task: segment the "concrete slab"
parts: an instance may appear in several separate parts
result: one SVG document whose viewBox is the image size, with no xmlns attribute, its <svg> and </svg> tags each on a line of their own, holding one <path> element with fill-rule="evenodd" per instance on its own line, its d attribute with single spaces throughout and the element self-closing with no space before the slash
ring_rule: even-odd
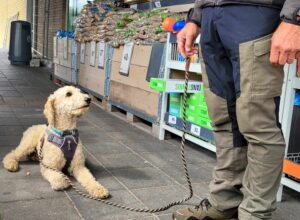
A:
<svg viewBox="0 0 300 220">
<path fill-rule="evenodd" d="M 75 209 L 73 205 L 69 199 L 65 198 L 49 198 L 45 199 L 39 199 L 24 201 L 19 201 L 4 203 L 0 203 L 0 212 L 3 218 L 3 219 L 16 220 L 24 219 L 37 220 L 45 219 L 50 220 L 64 219 L 65 220 L 82 220 L 82 219 Z"/>
<path fill-rule="evenodd" d="M 156 169 L 151 167 L 139 168 L 129 168 L 123 167 L 123 169 L 118 169 L 110 171 L 113 173 L 114 177 L 115 176 L 129 188 L 132 189 L 163 186 L 172 185 L 174 184 L 172 180 L 160 171 Z"/>
<path fill-rule="evenodd" d="M 84 219 L 95 220 L 116 220 L 118 219 L 123 220 L 127 219 L 136 218 L 142 219 L 146 216 L 149 216 L 149 214 L 137 213 L 133 212 L 125 211 L 119 208 L 117 208 L 103 204 L 100 202 L 95 201 L 75 195 L 71 195 L 68 193 L 73 201 L 75 205 L 84 218 Z M 128 206 L 140 208 L 144 207 L 142 203 L 138 201 L 135 197 L 128 192 L 124 190 L 120 191 L 115 191 L 111 192 L 112 199 L 111 197 L 110 201 L 117 202 Z"/>
</svg>

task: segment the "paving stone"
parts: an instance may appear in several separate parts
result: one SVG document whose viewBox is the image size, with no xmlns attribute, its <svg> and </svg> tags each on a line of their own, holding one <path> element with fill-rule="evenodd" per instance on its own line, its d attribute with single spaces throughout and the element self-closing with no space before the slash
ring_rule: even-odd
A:
<svg viewBox="0 0 300 220">
<path fill-rule="evenodd" d="M 9 105 L 26 105 L 26 100 L 21 97 L 3 97 L 4 102 Z"/>
<path fill-rule="evenodd" d="M 143 168 L 135 168 L 121 169 L 111 170 L 114 176 L 124 183 L 127 187 L 131 189 L 140 188 L 154 187 L 161 186 L 173 185 L 174 183 L 171 179 L 167 177 L 164 173 L 154 168 L 150 167 L 147 167 Z"/>
<path fill-rule="evenodd" d="M 41 93 L 39 88 L 17 88 L 17 89 L 21 94 L 26 95 L 34 95 L 39 94 Z"/>
<path fill-rule="evenodd" d="M 107 122 L 100 120 L 102 121 L 94 121 L 93 123 L 107 133 L 114 137 L 114 133 L 122 133 L 127 131 L 131 129 L 132 128 L 128 127 L 128 124 L 122 124 L 125 123 L 121 121 L 120 123 L 116 122 L 113 122 L 113 121 L 110 123 L 106 121 Z"/>
<path fill-rule="evenodd" d="M 135 168 L 139 168 L 150 167 L 149 163 L 136 155 L 132 153 L 127 153 L 107 154 L 103 155 L 100 153 L 95 153 L 94 156 L 98 158 L 103 164 L 104 166 L 110 170 L 115 169 L 122 169 Z"/>
<path fill-rule="evenodd" d="M 4 105 L 0 105 L 0 112 L 11 112 L 12 110 L 10 106 Z"/>
<path fill-rule="evenodd" d="M 172 214 L 173 213 L 167 213 L 169 214 L 158 215 L 158 218 L 161 220 L 172 220 L 173 219 Z"/>
<path fill-rule="evenodd" d="M 122 140 L 123 143 L 133 150 L 137 152 L 150 152 L 155 153 L 153 152 L 169 151 L 174 150 L 174 146 L 173 146 L 168 143 L 164 141 L 160 141 L 153 137 L 153 140 L 149 141 L 151 140 Z"/>
<path fill-rule="evenodd" d="M 11 86 L 0 86 L 0 91 L 15 91 L 15 88 Z"/>
<path fill-rule="evenodd" d="M 116 220 L 120 219 L 123 220 L 132 218 L 136 218 L 143 219 L 144 216 L 149 216 L 149 214 L 131 212 L 118 208 L 103 204 L 99 202 L 88 199 L 78 195 L 72 195 L 68 193 L 79 211 L 85 219 L 94 220 Z M 109 201 L 117 202 L 128 206 L 141 208 L 145 206 L 139 202 L 135 197 L 128 192 L 124 190 L 120 191 L 115 191 L 111 192 L 111 197 Z"/>
<path fill-rule="evenodd" d="M 177 148 L 175 152 L 175 150 L 171 151 L 172 150 L 167 151 L 163 151 L 149 152 L 142 153 L 142 156 L 151 163 L 159 167 L 170 166 L 174 165 L 175 166 L 181 166 L 182 164 L 181 155 L 180 150 L 179 152 Z M 200 160 L 202 159 L 195 156 L 195 155 L 190 153 L 187 148 L 185 153 L 186 157 L 187 164 L 195 164 L 204 163 L 204 161 Z"/>
<path fill-rule="evenodd" d="M 103 155 L 107 154 L 111 154 L 126 153 L 130 152 L 128 148 L 127 148 L 121 144 L 113 140 L 105 140 L 101 138 L 101 143 L 99 144 L 88 143 L 84 141 L 86 139 L 81 136 L 83 141 L 84 145 L 88 150 L 89 151 L 94 154 L 98 153 Z"/>
<path fill-rule="evenodd" d="M 12 146 L 12 145 L 16 146 L 18 145 L 20 141 L 22 136 L 20 135 L 17 136 L 13 134 L 14 135 L 4 136 L 0 136 L 0 146 Z"/>
<path fill-rule="evenodd" d="M 13 112 L 9 111 L 0 111 L 0 118 L 8 118 L 15 117 L 15 114 Z"/>
<path fill-rule="evenodd" d="M 121 185 L 120 182 L 117 181 L 115 177 L 114 177 L 107 171 L 106 171 L 102 165 L 97 162 L 99 161 L 97 161 L 88 154 L 84 154 L 86 155 L 86 165 L 96 179 L 98 181 L 110 191 L 120 190 L 124 190 L 124 186 Z"/>
<path fill-rule="evenodd" d="M 46 124 L 47 122 L 46 118 L 42 117 L 44 118 L 19 118 L 21 125 L 29 126 L 41 124 Z"/>
<path fill-rule="evenodd" d="M 22 95 L 18 92 L 14 90 L 1 90 L 0 93 L 1 96 L 4 97 L 18 97 Z"/>
<path fill-rule="evenodd" d="M 5 76 L 0 74 L 0 81 L 3 82 L 8 82 L 8 80 L 9 79 L 5 78 Z"/>
<path fill-rule="evenodd" d="M 215 153 L 212 152 L 201 147 L 197 145 L 187 141 L 186 143 L 187 155 L 197 155 L 197 157 L 201 159 L 201 161 L 212 163 L 215 163 L 216 161 L 216 157 Z M 173 138 L 166 141 L 167 142 L 171 144 L 176 148 L 179 146 L 180 146 L 181 138 L 177 137 L 175 138 Z"/>
<path fill-rule="evenodd" d="M 212 178 L 212 172 L 213 166 L 209 164 L 188 164 L 188 169 L 192 183 L 194 183 L 209 182 Z M 183 166 L 181 165 L 172 165 L 168 166 L 165 166 L 161 168 L 162 170 L 177 181 L 183 184 L 187 183 L 186 182 L 186 179 L 184 173 Z"/>
<path fill-rule="evenodd" d="M 24 129 L 22 126 L 13 126 L 15 125 L 10 126 L 4 125 L 0 125 L 0 135 L 3 136 L 10 136 L 12 135 L 17 136 L 21 136 L 25 130 Z"/>
<path fill-rule="evenodd" d="M 40 176 L 37 178 L 32 178 L 30 175 L 28 176 L 25 174 L 24 178 L 14 178 L 6 179 L 0 178 L 0 202 L 19 201 L 39 199 L 46 198 L 59 197 L 63 197 L 66 195 L 62 191 L 58 192 L 53 190 L 48 182 Z"/>
<path fill-rule="evenodd" d="M 19 163 L 19 170 L 16 172 L 10 172 L 5 169 L 1 163 L 0 172 L 1 180 L 16 180 L 20 179 L 20 180 L 24 179 L 32 181 L 35 181 L 41 178 L 40 167 L 38 163 L 39 162 L 35 162 L 29 161 L 25 158 Z M 1 161 L 7 153 L 8 153 L 16 147 L 1 147 L 0 149 Z M 27 176 L 27 172 L 29 172 L 31 176 Z M 42 179 L 42 181 L 47 181 L 43 179 Z"/>
<path fill-rule="evenodd" d="M 137 140 L 144 141 L 152 141 L 156 138 L 136 128 L 132 128 L 129 126 L 132 126 L 128 124 L 127 127 L 127 129 L 121 132 L 122 131 L 105 131 L 106 134 L 110 136 L 117 140 L 126 141 L 130 141 L 134 140 L 139 141 Z"/>
<path fill-rule="evenodd" d="M 126 218 L 126 220 L 158 220 L 158 217 L 154 217 L 154 215 L 150 216 L 144 216 L 141 218 L 142 217 L 132 218 L 130 219 Z"/>
<path fill-rule="evenodd" d="M 82 219 L 78 214 L 71 203 L 68 198 L 64 197 L 65 198 L 55 198 L 43 199 L 24 201 L 20 201 L 5 203 L 0 203 L 0 211 L 4 219 L 15 220 L 26 219 L 35 220 L 39 220 L 43 219 L 52 220 L 62 219 L 67 220 L 80 220 Z"/>
<path fill-rule="evenodd" d="M 13 86 L 9 83 L 11 82 L 5 81 L 0 81 L 0 87 L 6 87 Z"/>
<path fill-rule="evenodd" d="M 172 203 L 172 202 L 180 200 L 189 196 L 189 191 L 180 186 L 166 186 L 164 187 L 158 187 L 139 189 L 134 189 L 132 190 L 135 195 L 145 204 L 149 207 L 152 208 L 157 208 L 165 206 L 168 204 Z M 192 199 L 184 203 L 184 206 L 190 205 L 195 206 L 193 205 L 199 204 L 199 200 L 195 197 L 192 198 Z M 158 215 L 161 214 L 173 213 L 174 211 L 178 209 L 178 205 L 165 211 L 158 213 Z"/>
<path fill-rule="evenodd" d="M 199 197 L 203 199 L 208 197 L 209 195 L 209 182 L 203 182 L 197 183 L 193 182 L 192 186 L 193 186 L 194 193 L 199 196 Z"/>
<path fill-rule="evenodd" d="M 81 128 L 80 126 L 79 128 L 80 136 L 82 140 L 83 144 L 89 144 L 87 143 L 94 144 L 96 146 L 101 146 L 102 143 L 111 140 L 111 138 L 100 132 L 95 132 L 91 131 L 93 133 L 91 133 L 85 131 L 84 133 Z"/>
</svg>

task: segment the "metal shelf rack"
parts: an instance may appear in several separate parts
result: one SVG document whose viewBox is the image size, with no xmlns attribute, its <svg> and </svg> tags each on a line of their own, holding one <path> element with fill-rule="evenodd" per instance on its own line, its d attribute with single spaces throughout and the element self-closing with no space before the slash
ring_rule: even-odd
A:
<svg viewBox="0 0 300 220">
<path fill-rule="evenodd" d="M 297 75 L 297 66 L 295 61 L 293 64 L 285 66 L 285 78 L 283 88 L 283 92 L 281 98 L 280 115 L 279 115 L 282 126 L 283 136 L 284 134 L 286 145 L 286 151 L 285 155 L 288 156 L 289 145 L 291 129 L 291 125 L 292 121 L 294 106 L 294 102 L 296 90 L 300 90 L 300 79 Z M 281 201 L 282 199 L 283 187 L 285 186 L 290 188 L 296 191 L 300 192 L 300 182 L 292 178 L 285 174 L 283 174 L 280 187 L 277 196 L 277 201 Z M 300 151 L 300 145 L 299 147 L 299 153 Z"/>
<path fill-rule="evenodd" d="M 165 130 L 176 135 L 181 136 L 183 132 L 180 126 L 182 119 L 178 118 L 174 116 L 170 116 L 167 111 L 168 99 L 168 93 L 164 92 L 161 95 L 161 105 L 160 124 L 159 139 L 164 141 L 165 135 Z M 171 70 L 178 70 L 185 71 L 185 62 L 177 57 L 177 49 L 176 38 L 174 34 L 169 34 L 167 43 L 166 52 L 166 62 L 163 79 L 167 80 L 171 78 L 170 77 Z M 213 138 L 212 131 L 210 131 L 197 125 L 192 124 L 187 122 L 187 129 L 190 134 L 186 134 L 186 139 L 204 148 L 214 152 L 216 151 L 215 145 L 213 143 Z M 201 67 L 198 61 L 191 64 L 190 68 L 190 72 L 201 74 Z M 173 123 L 169 120 L 176 120 Z M 199 43 L 199 38 L 195 41 Z"/>
</svg>

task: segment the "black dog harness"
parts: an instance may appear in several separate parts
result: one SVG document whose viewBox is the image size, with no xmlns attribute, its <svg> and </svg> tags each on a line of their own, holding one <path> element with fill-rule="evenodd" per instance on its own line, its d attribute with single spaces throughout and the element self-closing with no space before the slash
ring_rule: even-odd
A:
<svg viewBox="0 0 300 220">
<path fill-rule="evenodd" d="M 65 166 L 63 167 L 62 172 L 66 174 L 68 173 L 68 169 L 70 166 L 76 150 L 78 143 L 79 138 L 79 134 L 77 129 L 71 130 L 60 131 L 54 128 L 51 128 L 46 130 L 47 135 L 48 133 L 48 139 L 47 137 L 48 142 L 49 142 L 53 144 L 62 150 L 63 153 L 66 160 Z"/>
</svg>

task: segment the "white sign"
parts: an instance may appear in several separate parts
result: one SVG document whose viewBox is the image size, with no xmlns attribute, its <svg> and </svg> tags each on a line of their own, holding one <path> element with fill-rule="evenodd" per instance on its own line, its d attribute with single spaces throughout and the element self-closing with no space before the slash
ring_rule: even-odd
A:
<svg viewBox="0 0 300 220">
<path fill-rule="evenodd" d="M 166 87 L 165 92 L 176 92 L 180 93 L 184 92 L 185 82 L 184 80 L 170 79 L 166 81 Z M 199 93 L 201 90 L 202 82 L 198 81 L 194 81 L 190 80 L 188 83 L 188 93 Z"/>
<path fill-rule="evenodd" d="M 155 7 L 159 8 L 163 7 L 161 5 L 161 2 L 160 1 L 156 1 L 154 2 L 155 6 Z"/>
<path fill-rule="evenodd" d="M 99 52 L 98 59 L 98 67 L 100 68 L 104 68 L 105 62 L 105 42 L 101 42 L 99 43 L 98 54 Z"/>
<path fill-rule="evenodd" d="M 133 51 L 134 44 L 135 43 L 131 42 L 126 44 L 125 43 L 123 52 L 122 57 L 122 59 L 120 67 L 120 71 L 118 71 L 122 74 L 127 75 L 129 74 L 129 68 L 131 60 L 132 53 Z"/>
<path fill-rule="evenodd" d="M 168 123 L 171 124 L 175 125 L 177 121 L 177 120 L 176 116 L 169 115 L 168 119 Z"/>
<path fill-rule="evenodd" d="M 54 57 L 57 57 L 57 37 L 55 37 L 54 40 L 53 45 L 54 43 L 53 48 Z"/>
<path fill-rule="evenodd" d="M 80 63 L 83 64 L 85 63 L 85 43 L 81 43 L 80 52 Z"/>
<path fill-rule="evenodd" d="M 63 57 L 66 61 L 68 58 L 68 38 L 66 37 L 64 38 L 63 39 Z"/>
<path fill-rule="evenodd" d="M 137 10 L 137 4 L 134 4 L 129 7 L 135 10 Z"/>
<path fill-rule="evenodd" d="M 191 133 L 197 136 L 200 136 L 200 130 L 201 130 L 200 126 L 199 126 L 192 124 L 191 125 Z"/>
<path fill-rule="evenodd" d="M 91 66 L 95 66 L 96 58 L 96 42 L 94 41 L 91 42 L 90 55 L 90 64 Z"/>
</svg>

